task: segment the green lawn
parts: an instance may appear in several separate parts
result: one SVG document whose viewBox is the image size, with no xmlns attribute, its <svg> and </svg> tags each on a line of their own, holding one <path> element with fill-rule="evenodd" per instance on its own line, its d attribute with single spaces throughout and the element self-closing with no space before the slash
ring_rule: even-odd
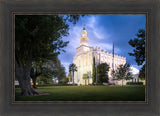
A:
<svg viewBox="0 0 160 116">
<path fill-rule="evenodd" d="M 17 101 L 145 101 L 145 86 L 139 85 L 133 85 L 131 86 L 51 86 L 39 87 L 36 91 L 49 93 L 49 95 L 30 96 L 16 96 L 15 99 Z M 16 88 L 16 94 L 20 93 L 20 89 L 18 88 Z"/>
</svg>

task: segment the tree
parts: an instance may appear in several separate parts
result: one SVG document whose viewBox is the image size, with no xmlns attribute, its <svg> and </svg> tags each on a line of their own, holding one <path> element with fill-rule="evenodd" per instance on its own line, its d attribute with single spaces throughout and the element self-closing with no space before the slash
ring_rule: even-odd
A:
<svg viewBox="0 0 160 116">
<path fill-rule="evenodd" d="M 63 48 L 68 45 L 68 41 L 64 42 L 63 40 L 62 42 L 62 36 L 67 36 L 68 34 L 69 26 L 66 21 L 68 20 L 61 15 L 16 15 L 15 18 L 15 73 L 20 85 L 22 95 L 26 96 L 28 95 L 39 94 L 32 87 L 30 81 L 30 74 L 33 62 L 38 62 L 41 58 L 44 62 L 49 60 L 50 59 L 54 59 L 61 51 L 65 51 Z M 74 21 L 73 15 L 69 17 L 70 21 Z M 77 19 L 78 18 L 74 19 L 77 20 Z"/>
<path fill-rule="evenodd" d="M 70 84 L 72 77 L 71 72 L 69 72 L 68 77 L 69 84 Z"/>
<path fill-rule="evenodd" d="M 62 84 L 67 84 L 69 80 L 67 79 L 69 78 L 64 77 L 62 80 Z"/>
<path fill-rule="evenodd" d="M 97 75 L 98 79 L 97 77 L 97 83 L 101 83 L 105 82 L 108 83 L 108 76 L 109 68 L 110 68 L 108 64 L 107 63 L 104 63 L 97 65 Z"/>
<path fill-rule="evenodd" d="M 37 82 L 37 83 L 41 85 L 46 84 L 53 84 L 53 79 L 51 78 L 45 77 L 47 76 L 40 75 L 39 77 L 38 75 Z"/>
<path fill-rule="evenodd" d="M 85 84 L 86 86 L 86 81 L 89 77 L 87 73 L 84 73 L 83 75 L 83 79 L 85 80 Z"/>
<path fill-rule="evenodd" d="M 73 63 L 69 65 L 69 72 L 71 73 L 72 71 L 73 75 L 73 80 L 72 78 L 73 82 L 73 86 L 74 84 L 74 72 L 77 71 L 77 68 L 75 64 Z"/>
<path fill-rule="evenodd" d="M 138 76 L 141 80 L 145 80 L 145 64 L 144 64 L 139 72 L 139 76 Z"/>
<path fill-rule="evenodd" d="M 60 69 L 56 72 L 58 73 L 57 77 L 59 82 L 64 78 L 66 78 L 66 76 L 65 67 L 62 66 L 57 68 Z"/>
<path fill-rule="evenodd" d="M 113 78 L 114 81 L 116 76 L 116 71 L 114 70 L 111 71 L 111 75 Z"/>
<path fill-rule="evenodd" d="M 119 66 L 115 72 L 116 72 L 115 75 L 117 80 L 122 80 L 122 86 L 123 84 L 124 79 L 125 80 L 129 80 L 133 78 L 131 73 L 130 70 L 130 64 L 127 64 L 127 63 L 123 65 L 122 64 L 120 65 Z"/>
<path fill-rule="evenodd" d="M 56 76 L 58 79 L 59 82 L 62 81 L 63 78 L 66 77 L 65 67 L 61 64 L 60 60 L 57 58 L 56 68 L 57 68 L 55 77 Z"/>
<path fill-rule="evenodd" d="M 132 39 L 128 42 L 130 46 L 131 45 L 134 49 L 133 48 L 133 53 L 129 53 L 130 56 L 134 56 L 135 57 L 135 61 L 136 61 L 138 65 L 143 65 L 140 71 L 139 76 L 141 78 L 145 79 L 145 30 L 141 29 L 140 29 L 136 35 L 137 37 L 132 40 Z"/>
<path fill-rule="evenodd" d="M 42 73 L 42 64 L 44 63 L 41 62 L 37 63 L 39 62 L 34 62 L 33 61 L 31 70 L 30 75 L 31 76 L 33 83 L 33 88 L 37 88 L 36 83 L 37 77 L 41 75 Z"/>
<path fill-rule="evenodd" d="M 52 60 L 48 60 L 47 62 L 42 62 L 42 60 L 38 62 L 34 62 L 33 61 L 31 70 L 30 75 L 31 76 L 33 83 L 33 88 L 37 88 L 36 83 L 36 81 L 39 76 L 47 78 L 50 78 L 62 76 L 62 74 L 61 74 L 63 70 L 63 74 L 65 75 L 65 71 L 64 70 L 66 69 L 61 69 L 61 64 L 59 59 L 57 58 L 56 58 Z M 63 76 L 63 78 L 64 77 L 66 76 Z"/>
<path fill-rule="evenodd" d="M 54 76 L 55 78 L 56 72 L 55 74 L 55 69 L 53 64 L 55 64 L 51 61 L 48 62 L 44 64 L 46 65 L 43 65 L 41 75 L 40 74 L 41 78 L 45 78 L 47 81 L 49 85 L 50 83 L 51 82 L 52 84 L 53 80 L 52 80 Z M 46 82 L 46 84 L 47 84 L 47 83 Z"/>
<path fill-rule="evenodd" d="M 92 70 L 92 83 L 95 83 L 96 77 L 96 72 L 95 65 L 96 67 L 95 62 L 95 57 L 93 57 L 93 61 Z"/>
</svg>

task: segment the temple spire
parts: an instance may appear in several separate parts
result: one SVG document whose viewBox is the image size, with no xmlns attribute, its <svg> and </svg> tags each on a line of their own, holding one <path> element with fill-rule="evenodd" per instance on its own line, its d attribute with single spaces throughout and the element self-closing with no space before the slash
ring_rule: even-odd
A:
<svg viewBox="0 0 160 116">
<path fill-rule="evenodd" d="M 85 25 L 84 23 L 83 30 L 85 30 Z"/>
<path fill-rule="evenodd" d="M 85 24 L 83 27 L 83 29 L 81 33 L 80 41 L 80 45 L 84 45 L 88 46 L 88 42 L 89 38 L 87 36 L 87 32 L 85 28 Z"/>
</svg>

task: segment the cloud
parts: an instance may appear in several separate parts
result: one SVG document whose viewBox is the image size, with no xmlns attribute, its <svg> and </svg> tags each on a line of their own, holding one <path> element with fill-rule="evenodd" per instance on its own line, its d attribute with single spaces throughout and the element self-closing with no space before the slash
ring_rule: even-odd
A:
<svg viewBox="0 0 160 116">
<path fill-rule="evenodd" d="M 112 43 L 113 38 L 111 34 L 108 33 L 110 32 L 108 32 L 106 27 L 104 28 L 102 24 L 99 24 L 99 18 L 96 14 L 95 16 L 91 16 L 86 19 L 86 29 L 88 33 L 89 41 L 89 46 L 96 47 L 96 46 L 101 48 L 102 49 L 109 51 L 107 52 L 112 52 L 113 47 L 113 43 Z M 115 50 L 114 48 L 116 54 L 120 53 L 121 51 L 120 49 L 116 47 Z"/>
<path fill-rule="evenodd" d="M 113 43 L 109 43 L 105 42 L 107 43 L 103 42 L 97 42 L 93 41 L 90 43 L 91 46 L 96 47 L 96 46 L 101 48 L 99 49 L 107 50 L 105 51 L 112 52 L 113 50 Z M 118 48 L 116 47 L 115 46 L 114 51 L 115 54 L 118 54 L 122 51 Z"/>
<path fill-rule="evenodd" d="M 89 42 L 91 42 L 92 44 L 89 46 L 96 46 L 93 43 L 99 43 L 96 41 L 104 39 L 105 35 L 104 36 L 103 31 L 102 29 L 98 29 L 97 26 L 96 22 L 98 19 L 94 16 L 88 16 L 90 17 L 86 17 L 85 19 L 82 19 L 82 22 L 85 22 L 86 28 L 87 34 L 88 32 Z M 77 25 L 73 25 L 70 29 L 69 31 L 69 35 L 68 37 L 69 43 L 66 49 L 68 49 L 68 52 L 70 52 L 74 54 L 75 54 L 76 48 L 79 47 L 80 43 L 81 31 L 82 33 L 83 25 L 81 24 L 75 24 Z"/>
<path fill-rule="evenodd" d="M 94 16 L 89 16 L 83 19 L 82 17 L 82 23 L 84 23 L 86 26 L 86 30 L 88 34 L 89 40 L 89 46 L 93 46 L 94 47 L 98 46 L 102 46 L 102 49 L 111 50 L 112 48 L 112 43 L 110 44 L 106 42 L 103 42 L 109 40 L 110 36 L 110 35 L 103 31 L 105 30 L 99 25 L 98 25 L 97 21 L 98 23 L 98 17 L 95 16 L 97 15 Z M 69 31 L 70 34 L 69 34 L 68 38 L 70 42 L 69 43 L 67 47 L 69 53 L 70 52 L 72 53 L 75 54 L 77 46 L 78 48 L 80 44 L 80 42 L 79 38 L 81 37 L 81 32 L 83 27 L 82 26 L 83 24 L 77 24 L 73 26 L 72 26 Z M 119 51 L 118 49 L 117 51 Z"/>
<path fill-rule="evenodd" d="M 74 53 L 76 53 L 76 49 L 80 44 L 80 40 L 79 39 L 81 34 L 81 30 L 82 30 L 80 26 L 73 26 L 69 31 L 69 36 L 67 37 L 69 41 L 69 43 L 66 48 L 67 49 L 66 53 L 76 54 Z"/>
<path fill-rule="evenodd" d="M 104 29 L 102 28 L 103 27 L 98 24 L 98 20 L 99 20 L 97 16 L 95 15 L 96 16 L 91 16 L 86 19 L 86 27 L 88 30 L 87 31 L 91 34 L 89 35 L 93 35 L 91 37 L 95 38 L 93 39 L 97 39 L 101 40 L 109 37 L 110 35 L 108 33 L 104 32 Z"/>
<path fill-rule="evenodd" d="M 81 34 L 83 27 L 84 23 L 86 26 L 85 26 L 89 39 L 89 46 L 96 47 L 96 46 L 101 48 L 102 49 L 109 51 L 107 52 L 112 52 L 112 43 L 107 43 L 106 41 L 110 39 L 111 35 L 107 33 L 106 28 L 104 29 L 103 30 L 102 25 L 99 25 L 98 22 L 99 19 L 98 18 L 95 14 L 94 16 L 87 16 L 86 18 L 82 18 L 81 21 L 82 22 L 79 22 L 75 25 L 70 25 L 69 36 L 63 39 L 67 39 L 69 42 L 68 46 L 64 49 L 67 51 L 59 56 L 59 57 L 63 66 L 64 65 L 65 69 L 66 67 L 66 71 L 68 74 L 68 68 L 70 63 L 72 62 L 73 58 L 76 54 L 76 48 L 80 46 L 80 40 Z M 115 53 L 120 51 L 119 49 L 115 48 Z"/>
<path fill-rule="evenodd" d="M 130 68 L 133 75 L 139 74 L 139 71 L 136 67 L 132 66 Z"/>
<path fill-rule="evenodd" d="M 80 46 L 80 41 L 81 33 L 84 24 L 87 26 L 85 26 L 89 40 L 89 46 L 96 47 L 96 46 L 108 51 L 108 52 L 112 52 L 113 42 L 115 43 L 115 49 L 114 47 L 115 53 L 116 54 L 121 55 L 125 57 L 127 57 L 127 61 L 129 61 L 133 64 L 136 64 L 133 57 L 130 57 L 128 54 L 128 50 L 131 49 L 127 41 L 128 38 L 132 38 L 132 34 L 133 36 L 135 34 L 135 30 L 138 27 L 133 26 L 127 25 L 134 22 L 134 21 L 130 20 L 133 18 L 131 18 L 127 20 L 117 18 L 117 15 L 112 16 L 106 15 L 89 15 L 82 17 L 77 23 L 75 26 L 70 23 L 69 35 L 63 39 L 67 39 L 69 42 L 69 44 L 65 48 L 66 52 L 62 54 L 61 53 L 60 59 L 62 64 L 66 67 L 66 71 L 68 71 L 68 67 L 71 62 L 72 64 L 73 58 L 76 54 L 76 48 Z M 139 72 L 137 70 L 141 68 L 135 65 L 133 65 L 133 72 L 135 73 Z M 123 28 L 122 26 L 122 22 L 124 22 L 123 24 Z M 134 30 L 133 27 L 134 27 L 135 27 L 135 28 Z"/>
<path fill-rule="evenodd" d="M 91 46 L 96 47 L 100 47 L 100 49 L 105 49 L 103 50 L 111 51 L 113 49 L 113 45 L 108 43 L 104 43 L 95 41 L 91 41 L 90 44 Z"/>
</svg>

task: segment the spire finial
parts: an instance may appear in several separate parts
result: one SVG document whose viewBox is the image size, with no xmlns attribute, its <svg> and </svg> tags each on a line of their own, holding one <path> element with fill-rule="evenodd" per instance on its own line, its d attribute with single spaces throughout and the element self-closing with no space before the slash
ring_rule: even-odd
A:
<svg viewBox="0 0 160 116">
<path fill-rule="evenodd" d="M 85 25 L 84 23 L 83 30 L 85 30 Z"/>
</svg>

